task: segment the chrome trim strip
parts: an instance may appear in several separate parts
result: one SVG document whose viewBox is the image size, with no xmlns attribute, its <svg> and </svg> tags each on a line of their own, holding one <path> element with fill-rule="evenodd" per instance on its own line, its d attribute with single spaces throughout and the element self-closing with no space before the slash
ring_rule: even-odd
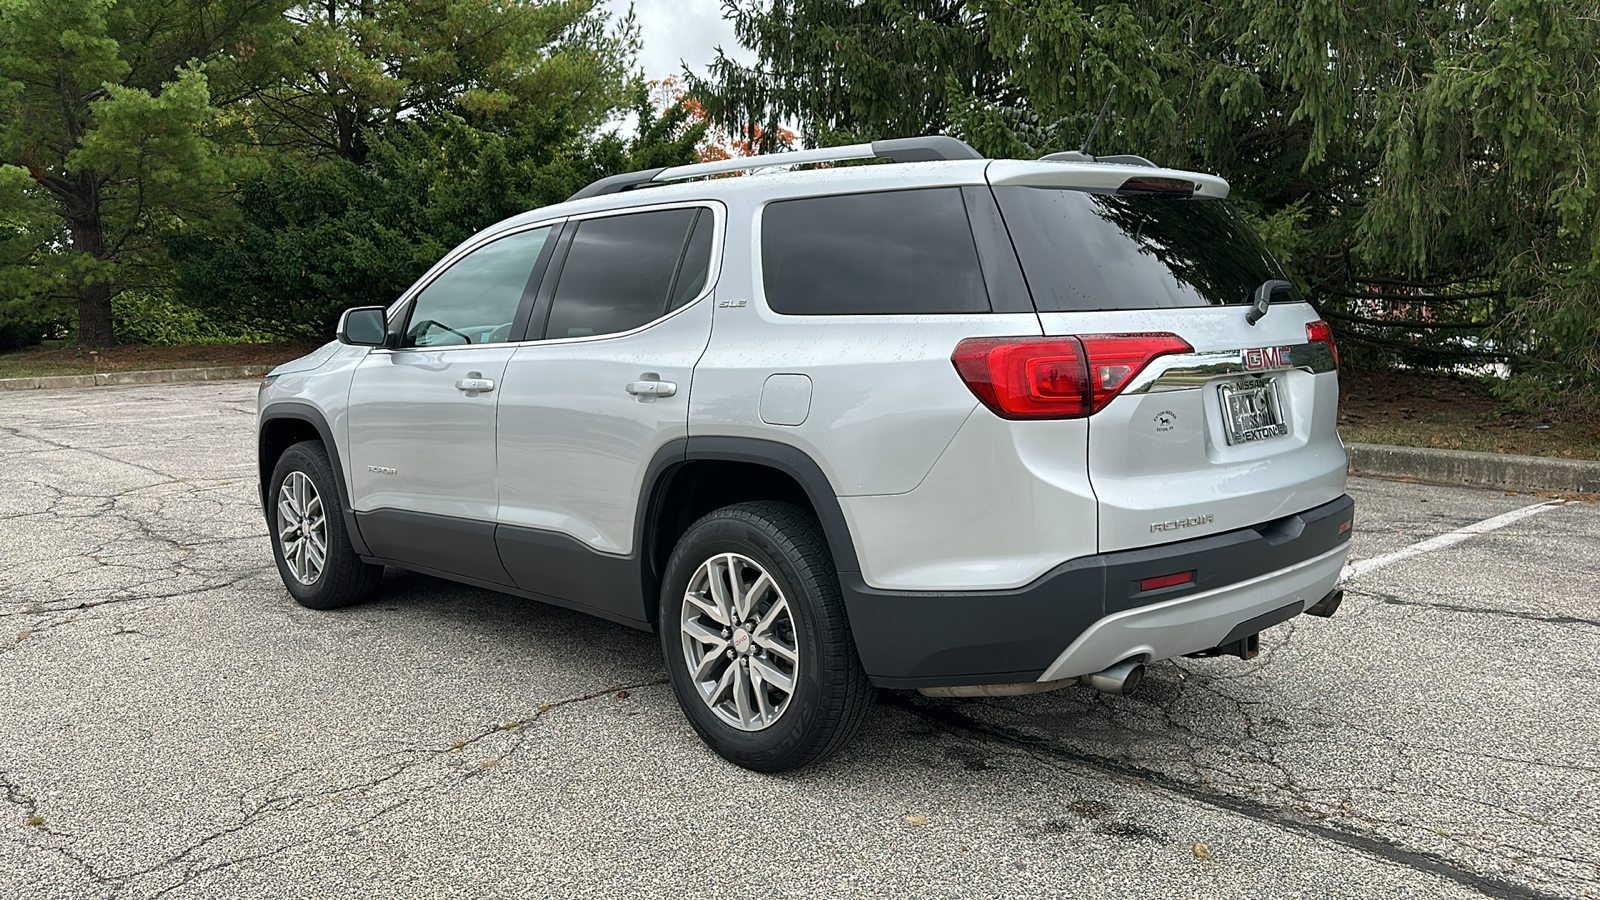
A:
<svg viewBox="0 0 1600 900">
<path fill-rule="evenodd" d="M 1309 342 L 1272 348 L 1247 348 L 1157 357 L 1148 367 L 1139 373 L 1122 393 L 1127 394 L 1156 393 L 1197 389 L 1220 377 L 1299 370 L 1317 374 L 1335 371 L 1334 355 L 1326 344 Z M 1251 367 L 1246 364 L 1246 355 L 1265 349 L 1276 349 L 1287 353 L 1287 364 L 1280 359 L 1279 364 Z"/>
<path fill-rule="evenodd" d="M 481 239 L 469 238 L 470 243 L 459 245 L 402 294 L 400 299 L 388 307 L 387 319 L 393 328 L 395 316 L 404 314 L 409 303 L 447 269 L 468 254 L 498 239 L 538 228 L 551 227 L 562 223 L 678 208 L 705 208 L 713 213 L 712 255 L 708 263 L 709 267 L 707 282 L 696 296 L 671 312 L 628 331 L 599 335 L 531 341 L 393 348 L 370 348 L 377 351 L 392 353 L 426 350 L 475 349 L 508 346 L 518 347 L 537 344 L 570 343 L 610 339 L 635 334 L 668 319 L 697 304 L 714 293 L 720 279 L 728 217 L 727 206 L 721 200 L 684 200 L 628 207 L 610 208 L 513 227 Z"/>
</svg>

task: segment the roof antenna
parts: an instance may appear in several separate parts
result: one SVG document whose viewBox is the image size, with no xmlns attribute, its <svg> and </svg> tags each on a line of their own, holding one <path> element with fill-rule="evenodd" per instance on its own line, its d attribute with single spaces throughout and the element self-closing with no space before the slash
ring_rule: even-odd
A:
<svg viewBox="0 0 1600 900">
<path fill-rule="evenodd" d="M 1117 85 L 1113 84 L 1094 123 L 1079 152 L 1087 155 L 1091 144 L 1095 137 L 1108 111 L 1111 102 L 1116 90 Z"/>
</svg>

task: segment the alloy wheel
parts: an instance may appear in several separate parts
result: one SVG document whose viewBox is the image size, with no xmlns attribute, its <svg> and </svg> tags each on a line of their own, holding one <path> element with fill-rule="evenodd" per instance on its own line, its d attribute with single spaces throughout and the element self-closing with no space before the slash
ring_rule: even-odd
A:
<svg viewBox="0 0 1600 900">
<path fill-rule="evenodd" d="M 726 724 L 744 731 L 759 731 L 772 725 L 787 711 L 798 679 L 800 664 L 793 614 L 779 585 L 765 568 L 751 558 L 737 553 L 720 553 L 704 561 L 689 580 L 679 618 L 684 661 L 701 701 Z"/>
<path fill-rule="evenodd" d="M 292 471 L 280 484 L 277 511 L 278 538 L 283 558 L 292 576 L 302 584 L 312 585 L 320 578 L 326 563 L 328 547 L 327 523 L 323 501 L 313 482 L 303 471 Z"/>
</svg>

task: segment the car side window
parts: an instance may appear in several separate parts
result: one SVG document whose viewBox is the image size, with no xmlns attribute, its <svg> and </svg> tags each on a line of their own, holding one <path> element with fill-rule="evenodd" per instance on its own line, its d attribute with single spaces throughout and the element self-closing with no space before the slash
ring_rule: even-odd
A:
<svg viewBox="0 0 1600 900">
<path fill-rule="evenodd" d="M 586 219 L 579 223 L 559 276 L 544 336 L 548 339 L 611 334 L 631 330 L 661 317 L 668 309 L 675 275 L 689 243 L 691 225 L 702 212 L 695 208 L 681 208 Z"/>
<path fill-rule="evenodd" d="M 552 228 L 546 227 L 512 234 L 479 247 L 450 266 L 415 297 L 401 347 L 427 347 L 508 342 L 516 314 L 529 288 L 530 277 Z"/>
<path fill-rule="evenodd" d="M 926 188 L 817 197 L 773 202 L 764 209 L 762 223 L 762 261 L 764 290 L 769 306 L 776 312 L 792 315 L 861 315 L 985 313 L 992 311 L 960 188 Z"/>
</svg>

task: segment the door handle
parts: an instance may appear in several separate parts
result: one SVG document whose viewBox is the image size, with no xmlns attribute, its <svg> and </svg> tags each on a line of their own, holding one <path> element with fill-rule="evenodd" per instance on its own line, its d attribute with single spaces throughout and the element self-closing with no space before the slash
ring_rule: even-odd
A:
<svg viewBox="0 0 1600 900">
<path fill-rule="evenodd" d="M 455 387 L 459 390 L 466 392 L 468 396 L 475 396 L 480 393 L 492 392 L 496 383 L 490 379 L 483 378 L 480 372 L 467 372 L 468 377 L 455 381 Z"/>
<path fill-rule="evenodd" d="M 670 397 L 676 394 L 677 385 L 672 382 L 660 380 L 661 376 L 657 373 L 649 372 L 641 374 L 641 380 L 627 384 L 625 390 L 629 393 L 636 396 L 644 403 L 659 397 Z"/>
</svg>

